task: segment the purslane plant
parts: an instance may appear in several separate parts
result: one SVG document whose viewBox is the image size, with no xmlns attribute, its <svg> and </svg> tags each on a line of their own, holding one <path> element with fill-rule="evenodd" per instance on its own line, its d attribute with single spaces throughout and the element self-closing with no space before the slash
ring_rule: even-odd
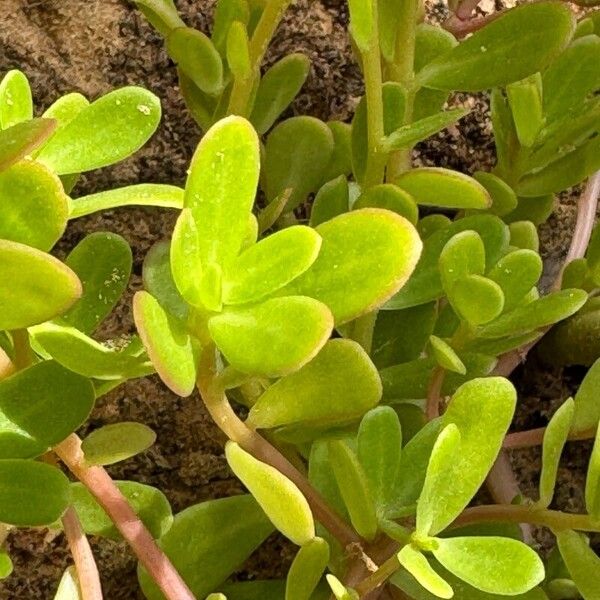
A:
<svg viewBox="0 0 600 600">
<path fill-rule="evenodd" d="M 161 493 L 126 481 L 119 485 L 192 592 L 164 575 L 164 554 L 141 558 L 139 580 L 147 598 L 258 598 L 296 600 L 333 596 L 344 600 L 367 596 L 468 599 L 597 597 L 599 560 L 581 534 L 600 530 L 598 441 L 593 449 L 586 488 L 586 514 L 577 515 L 550 510 L 560 455 L 566 440 L 595 437 L 600 417 L 593 393 L 598 384 L 597 361 L 574 399 L 565 401 L 545 429 L 508 434 L 516 404 L 516 390 L 503 377 L 551 325 L 594 308 L 597 241 L 586 252 L 597 200 L 594 177 L 582 199 L 568 266 L 552 292 L 542 288 L 536 226 L 547 218 L 556 193 L 598 170 L 597 134 L 598 42 L 593 18 L 577 26 L 567 5 L 543 1 L 504 12 L 461 44 L 444 30 L 421 23 L 417 2 L 351 0 L 351 31 L 367 88 L 350 126 L 297 116 L 271 128 L 306 76 L 306 69 L 278 66 L 278 77 L 258 76 L 264 49 L 287 2 L 219 1 L 212 40 L 183 26 L 170 0 L 137 2 L 165 38 L 178 67 L 187 102 L 206 133 L 193 158 L 185 190 L 167 186 L 134 186 L 73 199 L 70 216 L 135 202 L 181 209 L 171 241 L 158 242 L 144 262 L 144 290 L 134 297 L 134 316 L 140 337 L 118 352 L 92 340 L 99 304 L 84 286 L 123 283 L 110 275 L 124 255 L 101 239 L 88 243 L 94 256 L 104 249 L 101 276 L 88 265 L 85 248 L 76 248 L 69 261 L 84 283 L 83 298 L 64 314 L 68 301 L 5 336 L 8 369 L 25 369 L 0 383 L 10 394 L 34 369 L 54 367 L 93 386 L 98 394 L 154 368 L 169 388 L 185 397 L 197 387 L 211 415 L 229 439 L 224 450 L 231 469 L 251 493 L 192 506 L 173 517 Z M 466 114 L 462 109 L 441 110 L 451 91 L 489 91 L 498 161 L 493 171 L 468 176 L 438 167 L 411 168 L 412 147 Z M 86 464 L 107 464 L 135 454 L 152 444 L 152 433 L 139 424 L 122 424 L 94 431 L 81 445 L 72 436 L 59 445 L 59 455 L 86 486 Z M 230 583 L 227 579 L 276 528 L 300 548 L 285 581 Z M 503 448 L 543 444 L 539 499 L 523 499 L 493 465 Z M 85 487 L 73 484 L 69 498 L 86 533 L 113 536 L 117 531 Z M 546 563 L 526 544 L 517 523 L 548 527 L 557 535 L 558 549 Z M 24 447 L 51 447 L 62 440 L 41 438 L 35 423 L 17 422 Z M 489 474 L 491 493 L 505 503 L 466 508 Z M 293 210 L 316 192 L 308 225 L 299 223 Z M 56 411 L 51 397 L 40 396 L 38 424 Z M 8 164 L 30 152 L 36 133 L 21 142 L 23 151 L 0 161 Z M 255 216 L 253 212 L 257 186 L 264 192 L 268 205 Z M 95 494 L 123 535 L 131 541 L 121 519 Z M 73 157 L 51 159 L 43 148 L 36 160 L 51 167 Z M 82 169 L 79 163 L 57 170 L 64 177 Z M 133 547 L 138 553 L 153 542 L 147 538 Z M 61 430 L 67 436 L 80 422 Z M 570 94 L 561 84 L 568 76 Z"/>
</svg>

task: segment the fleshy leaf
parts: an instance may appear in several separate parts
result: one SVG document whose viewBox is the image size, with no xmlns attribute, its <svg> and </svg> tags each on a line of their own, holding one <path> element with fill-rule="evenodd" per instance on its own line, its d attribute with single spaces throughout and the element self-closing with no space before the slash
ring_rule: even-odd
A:
<svg viewBox="0 0 600 600">
<path fill-rule="evenodd" d="M 38 159 L 60 175 L 84 172 L 112 164 L 129 156 L 141 148 L 155 131 L 159 123 L 161 112 L 159 100 L 155 95 L 139 87 L 125 87 L 106 94 L 79 112 L 75 118 L 53 136 L 38 155 Z"/>
<path fill-rule="evenodd" d="M 315 422 L 343 423 L 357 418 L 377 403 L 381 396 L 381 383 L 377 372 L 367 355 L 359 344 L 350 340 L 336 339 L 328 342 L 315 358 L 298 371 L 276 382 L 265 391 L 251 409 L 248 418 L 254 428 L 270 428 L 294 423 Z"/>
<path fill-rule="evenodd" d="M 244 79 L 250 76 L 252 70 L 251 61 L 249 54 L 248 33 L 244 24 L 239 21 L 234 21 L 230 26 L 227 39 L 226 54 L 228 65 L 231 72 L 236 78 Z"/>
<path fill-rule="evenodd" d="M 439 258 L 439 267 L 442 283 L 446 293 L 450 293 L 457 281 L 469 275 L 483 275 L 486 265 L 485 249 L 482 238 L 474 231 L 468 230 L 456 234 L 445 244 Z"/>
<path fill-rule="evenodd" d="M 586 540 L 580 533 L 569 530 L 564 530 L 556 532 L 557 541 L 560 552 L 572 579 L 575 583 L 580 594 L 586 600 L 598 600 L 600 587 L 600 559 L 589 546 Z"/>
<path fill-rule="evenodd" d="M 272 127 L 278 117 L 289 105 L 298 93 L 305 81 L 309 71 L 310 65 L 309 59 L 302 54 L 296 53 L 284 57 L 267 70 L 261 79 L 257 92 L 250 120 L 260 135 L 264 134 Z"/>
<path fill-rule="evenodd" d="M 357 457 L 344 441 L 339 440 L 329 442 L 329 455 L 336 481 L 342 497 L 347 508 L 352 523 L 357 532 L 367 540 L 371 540 L 375 537 L 378 528 L 375 501 L 372 494 L 367 477 Z"/>
<path fill-rule="evenodd" d="M 435 359 L 440 366 L 446 370 L 464 375 L 466 374 L 466 367 L 459 357 L 450 345 L 439 337 L 432 335 L 430 338 L 430 342 Z"/>
<path fill-rule="evenodd" d="M 418 82 L 427 87 L 444 90 L 479 91 L 508 84 L 522 79 L 538 71 L 542 71 L 568 44 L 574 31 L 575 21 L 571 10 L 562 3 L 549 1 L 514 8 L 491 22 L 454 48 L 438 57 L 418 73 Z"/>
<path fill-rule="evenodd" d="M 140 10 L 148 20 L 163 36 L 167 36 L 172 29 L 185 26 L 178 14 L 177 9 L 173 0 L 134 0 Z"/>
<path fill-rule="evenodd" d="M 310 600 L 329 561 L 329 546 L 325 540 L 316 536 L 310 541 L 300 548 L 289 570 L 286 583 L 285 600 Z"/>
<path fill-rule="evenodd" d="M 50 250 L 62 235 L 66 227 L 68 215 L 68 198 L 65 194 L 61 183 L 57 176 L 42 165 L 33 161 L 23 161 L 0 173 L 0 238 L 17 242 L 45 251 Z"/>
<path fill-rule="evenodd" d="M 202 262 L 198 229 L 192 211 L 185 207 L 179 214 L 173 231 L 170 248 L 170 262 L 172 278 L 181 296 L 193 306 L 202 307 Z"/>
<path fill-rule="evenodd" d="M 169 530 L 173 522 L 173 518 L 170 505 L 167 499 L 161 491 L 151 486 L 132 481 L 115 481 L 116 486 L 125 497 L 135 512 L 150 531 L 154 538 L 159 538 Z M 122 539 L 116 527 L 113 522 L 96 501 L 89 490 L 79 482 L 70 484 L 72 503 L 78 515 L 84 530 L 87 534 L 100 536 L 114 540 Z"/>
<path fill-rule="evenodd" d="M 398 561 L 422 586 L 436 597 L 446 599 L 452 598 L 454 594 L 452 587 L 432 568 L 427 559 L 422 553 L 409 544 L 402 548 L 398 554 Z"/>
<path fill-rule="evenodd" d="M 286 209 L 291 210 L 306 200 L 308 194 L 317 190 L 330 160 L 334 149 L 334 141 L 332 133 L 325 123 L 313 117 L 303 116 L 287 119 L 274 128 L 267 138 L 265 150 L 266 156 L 264 166 L 265 187 L 268 201 L 272 200 L 287 188 L 292 190 Z M 294 140 L 293 148 L 290 147 L 290 140 Z"/>
<path fill-rule="evenodd" d="M 152 373 L 153 369 L 144 356 L 136 356 L 129 353 L 125 349 L 117 350 L 97 342 L 75 328 L 49 322 L 32 327 L 30 331 L 37 344 L 49 355 L 66 368 L 85 377 L 94 378 L 103 380 L 124 379 L 139 377 Z"/>
<path fill-rule="evenodd" d="M 366 51 L 372 42 L 372 38 L 376 27 L 375 20 L 375 15 L 372 0 L 349 0 L 350 22 L 350 30 L 352 37 L 358 48 L 362 51 Z"/>
<path fill-rule="evenodd" d="M 339 175 L 338 177 L 324 184 L 317 193 L 311 208 L 310 223 L 310 227 L 315 227 L 341 214 L 348 212 L 349 206 L 349 189 L 348 182 L 345 175 Z"/>
<path fill-rule="evenodd" d="M 574 314 L 581 308 L 587 299 L 587 295 L 584 291 L 576 289 L 568 289 L 552 293 L 526 305 L 520 306 L 511 311 L 506 313 L 480 329 L 478 334 L 482 337 L 494 338 L 523 333 L 553 324 Z"/>
<path fill-rule="evenodd" d="M 478 589 L 493 594 L 514 595 L 526 593 L 544 580 L 544 565 L 535 551 L 520 541 L 502 537 L 462 537 L 444 539 L 438 538 L 433 549 L 434 556 L 445 568 L 458 577 Z"/>
<path fill-rule="evenodd" d="M 513 118 L 516 133 L 521 145 L 527 148 L 533 146 L 544 123 L 544 119 L 542 103 L 542 78 L 539 72 L 520 81 L 515 82 L 507 86 L 506 91 Z"/>
<path fill-rule="evenodd" d="M 18 70 L 10 70 L 4 77 L 0 83 L 0 129 L 7 129 L 12 126 L 32 119 L 33 115 L 33 105 L 31 89 L 27 78 L 25 74 Z"/>
<path fill-rule="evenodd" d="M 474 172 L 473 178 L 485 187 L 492 200 L 492 203 L 489 209 L 491 213 L 500 216 L 507 214 L 514 210 L 517 206 L 518 202 L 517 196 L 512 188 L 500 178 L 492 173 L 481 171 Z"/>
<path fill-rule="evenodd" d="M 260 304 L 244 308 L 229 309 L 209 319 L 209 330 L 218 347 L 232 366 L 245 373 L 257 374 L 273 377 L 285 375 L 300 368 L 316 355 L 328 339 L 333 325 L 333 318 L 327 307 L 319 301 L 304 296 L 288 296 L 268 300 Z"/>
<path fill-rule="evenodd" d="M 0 287 L 0 331 L 27 327 L 48 320 L 65 312 L 80 296 L 82 292 L 80 281 L 72 270 L 50 255 L 19 243 L 4 240 L 0 240 L 0 281 L 11 283 Z"/>
<path fill-rule="evenodd" d="M 329 181 L 341 175 L 347 176 L 352 173 L 352 127 L 349 123 L 333 120 L 326 123 L 333 136 L 334 142 L 334 149 L 328 165 L 323 177 L 323 182 Z"/>
<path fill-rule="evenodd" d="M 169 316 L 154 297 L 147 292 L 143 291 L 135 293 L 133 303 L 133 310 L 135 323 L 145 348 L 153 364 L 164 383 L 175 393 L 184 397 L 189 396 L 194 389 L 196 378 L 196 363 L 191 338 L 180 322 Z"/>
<path fill-rule="evenodd" d="M 381 184 L 366 189 L 353 204 L 353 209 L 370 208 L 377 208 L 389 210 L 407 219 L 411 224 L 416 225 L 418 220 L 418 207 L 412 196 L 397 186 L 392 184 Z"/>
<path fill-rule="evenodd" d="M 92 333 L 97 327 L 110 313 L 127 287 L 132 267 L 132 254 L 129 245 L 123 237 L 109 232 L 95 232 L 85 237 L 71 252 L 64 263 L 75 272 L 81 281 L 83 288 L 82 297 L 61 317 L 66 323 L 88 334 Z"/>
<path fill-rule="evenodd" d="M 107 465 L 122 461 L 134 456 L 146 450 L 153 445 L 156 439 L 156 435 L 153 430 L 141 423 L 133 422 L 121 422 L 107 425 L 95 430 L 83 439 L 82 446 L 86 463 L 93 465 Z"/>
<path fill-rule="evenodd" d="M 249 16 L 249 8 L 247 0 L 218 0 L 215 7 L 211 39 L 215 46 L 223 56 L 226 52 L 227 38 L 230 27 L 236 21 L 246 25 L 248 24 Z"/>
<path fill-rule="evenodd" d="M 317 258 L 321 245 L 321 238 L 314 229 L 303 226 L 294 226 L 282 230 L 260 241 L 238 256 L 224 276 L 223 287 L 223 300 L 225 304 L 240 304 L 257 301 L 287 284 L 307 270 Z"/>
<path fill-rule="evenodd" d="M 573 399 L 568 399 L 555 413 L 549 423 L 544 434 L 542 453 L 542 468 L 540 477 L 539 492 L 540 498 L 538 504 L 541 508 L 547 508 L 550 504 L 554 495 L 554 491 L 560 458 L 565 444 L 568 438 L 573 419 L 575 407 Z"/>
<path fill-rule="evenodd" d="M 133 205 L 138 206 L 149 206 L 179 209 L 183 208 L 183 190 L 176 186 L 161 184 L 139 184 L 118 188 L 81 197 L 71 200 L 69 219 L 73 219 L 97 212 L 110 210 L 116 208 Z"/>
<path fill-rule="evenodd" d="M 62 441 L 81 426 L 86 421 L 94 404 L 95 396 L 91 381 L 67 370 L 54 361 L 43 361 L 19 372 L 0 382 L 0 458 L 29 458 L 42 454 L 50 447 Z"/>
<path fill-rule="evenodd" d="M 20 527 L 32 527 L 48 525 L 52 523 L 61 516 L 68 506 L 70 499 L 68 478 L 57 468 L 43 463 L 30 460 L 14 459 L 1 459 L 0 464 L 0 480 L 2 484 L 0 491 L 0 521 L 9 525 L 14 525 Z"/>
<path fill-rule="evenodd" d="M 77 577 L 77 573 L 74 566 L 69 566 L 64 572 L 59 583 L 59 585 L 53 600 L 84 600 L 81 591 Z"/>
<path fill-rule="evenodd" d="M 357 447 L 358 457 L 369 483 L 369 487 L 378 508 L 385 507 L 393 497 L 393 487 L 391 483 L 396 481 L 401 461 L 402 431 L 398 415 L 392 407 L 382 406 L 370 410 L 361 421 L 357 437 Z"/>
<path fill-rule="evenodd" d="M 575 404 L 575 414 L 572 426 L 573 432 L 581 432 L 592 428 L 596 428 L 600 419 L 600 404 L 597 400 L 597 390 L 600 389 L 600 358 L 593 363 L 583 380 L 574 398 Z"/>
<path fill-rule="evenodd" d="M 394 183 L 410 194 L 419 205 L 438 206 L 447 208 L 480 209 L 488 208 L 491 204 L 491 199 L 486 189 L 474 179 L 461 173 L 438 167 L 423 167 L 404 172 Z"/>
<path fill-rule="evenodd" d="M 301 546 L 311 541 L 315 536 L 315 527 L 313 517 L 308 503 L 296 485 L 275 468 L 258 460 L 244 450 L 236 443 L 229 441 L 226 445 L 225 452 L 229 465 L 235 474 L 244 484 L 252 494 L 275 526 L 280 531 L 294 543 Z"/>
<path fill-rule="evenodd" d="M 304 294 L 318 299 L 328 305 L 334 315 L 336 324 L 344 323 L 373 310 L 382 304 L 401 288 L 413 271 L 421 252 L 422 244 L 414 227 L 402 217 L 383 209 L 361 209 L 337 217 L 320 225 L 316 229 L 323 239 L 320 254 L 311 268 L 285 288 L 286 292 Z"/>
<path fill-rule="evenodd" d="M 593 520 L 600 518 L 600 433 L 600 428 L 598 428 L 594 445 L 590 459 L 587 473 L 585 493 L 586 510 Z"/>
<path fill-rule="evenodd" d="M 167 50 L 169 55 L 179 67 L 194 83 L 199 89 L 211 95 L 215 95 L 221 92 L 223 85 L 223 66 L 221 58 L 211 39 L 198 30 L 188 27 L 180 27 L 172 30 L 167 39 Z"/>
<path fill-rule="evenodd" d="M 454 310 L 466 321 L 475 326 L 490 322 L 501 314 L 504 307 L 504 296 L 501 287 L 491 279 L 478 275 L 469 275 L 456 282 L 448 295 L 448 299 Z"/>
<path fill-rule="evenodd" d="M 336 600 L 358 600 L 359 598 L 358 594 L 353 590 L 343 585 L 341 581 L 331 574 L 327 574 L 326 579 L 334 596 Z"/>
<path fill-rule="evenodd" d="M 30 154 L 47 140 L 53 133 L 56 128 L 56 122 L 50 119 L 32 119 L 34 120 L 20 123 L 4 130 L 0 130 L 0 171 L 6 169 L 26 156 Z"/>
<path fill-rule="evenodd" d="M 247 120 L 233 116 L 220 121 L 210 129 L 202 139 L 193 157 L 185 191 L 185 207 L 191 209 L 197 226 L 202 263 L 205 268 L 212 264 L 217 264 L 225 270 L 236 257 L 246 237 L 248 217 L 254 202 L 258 180 L 260 161 L 257 135 Z"/>
<path fill-rule="evenodd" d="M 530 221 L 516 221 L 509 224 L 510 234 L 510 242 L 512 246 L 522 249 L 529 250 L 533 250 L 536 254 L 539 250 L 539 238 L 536 226 Z M 566 286 L 570 288 L 574 286 Z"/>
</svg>

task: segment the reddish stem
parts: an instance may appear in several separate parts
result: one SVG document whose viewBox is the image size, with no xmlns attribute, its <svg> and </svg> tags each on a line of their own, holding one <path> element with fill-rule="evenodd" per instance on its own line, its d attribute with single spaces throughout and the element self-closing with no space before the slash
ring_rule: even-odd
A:
<svg viewBox="0 0 600 600">
<path fill-rule="evenodd" d="M 433 372 L 431 380 L 428 388 L 426 406 L 426 416 L 428 420 L 432 420 L 440 415 L 441 392 L 446 373 L 444 369 L 440 367 L 436 367 Z"/>
<path fill-rule="evenodd" d="M 482 28 L 506 12 L 504 10 L 480 17 L 460 18 L 459 16 L 455 15 L 450 16 L 441 26 L 459 39 L 463 38 L 469 34 L 474 32 Z"/>
<path fill-rule="evenodd" d="M 509 434 L 504 439 L 503 447 L 509 449 L 534 447 L 542 444 L 546 428 L 543 427 Z M 571 433 L 568 437 L 568 441 L 578 441 L 592 439 L 596 436 L 596 431 L 592 429 Z"/>
<path fill-rule="evenodd" d="M 168 558 L 158 546 L 150 533 L 131 507 L 128 502 L 107 473 L 102 467 L 94 466 L 88 467 L 85 463 L 80 439 L 75 433 L 53 449 L 73 474 L 85 485 L 111 519 L 155 582 L 168 600 L 196 600 L 194 596 Z"/>
<path fill-rule="evenodd" d="M 82 528 L 77 514 L 74 508 L 70 506 L 62 517 L 62 524 L 75 565 L 79 587 L 81 592 L 82 600 L 102 600 L 103 598 L 98 569 L 88 540 Z"/>
</svg>

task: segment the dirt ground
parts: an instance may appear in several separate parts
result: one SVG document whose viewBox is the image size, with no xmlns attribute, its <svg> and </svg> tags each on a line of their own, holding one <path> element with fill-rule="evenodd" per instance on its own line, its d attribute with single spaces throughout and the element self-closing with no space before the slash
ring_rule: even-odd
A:
<svg viewBox="0 0 600 600">
<path fill-rule="evenodd" d="M 60 95 L 75 90 L 91 98 L 128 83 L 145 86 L 163 99 L 163 121 L 152 141 L 129 161 L 85 176 L 75 191 L 81 194 L 139 182 L 183 183 L 186 167 L 200 136 L 180 97 L 174 70 L 163 49 L 161 40 L 126 0 L 3 0 L 4 17 L 0 25 L 0 74 L 11 68 L 21 68 L 31 80 L 39 113 Z M 208 498 L 221 497 L 240 489 L 228 470 L 222 454 L 222 438 L 196 396 L 183 400 L 168 392 L 155 376 L 125 385 L 100 400 L 87 427 L 92 430 L 102 424 L 124 420 L 143 421 L 158 433 L 158 442 L 149 452 L 110 468 L 113 477 L 131 479 L 156 486 L 167 495 L 175 511 Z M 362 90 L 358 69 L 353 59 L 346 33 L 347 13 L 342 0 L 297 0 L 289 11 L 269 53 L 268 63 L 292 51 L 304 52 L 313 62 L 309 79 L 290 112 L 325 118 L 349 119 Z M 174 223 L 174 213 L 156 209 L 121 209 L 73 222 L 57 251 L 63 254 L 91 231 L 108 230 L 124 235 L 133 248 L 134 266 L 129 293 L 100 332 L 105 338 L 133 330 L 130 303 L 132 293 L 140 288 L 142 260 L 152 243 L 168 235 Z M 9 537 L 9 549 L 15 563 L 15 573 L 0 584 L 1 600 L 52 599 L 61 572 L 70 561 L 62 534 L 40 531 L 20 531 Z M 493 146 L 484 98 L 472 99 L 475 110 L 460 125 L 420 146 L 415 154 L 420 162 L 455 168 L 467 172 L 493 165 Z M 520 428 L 544 425 L 557 400 L 571 393 L 582 375 L 575 370 L 563 378 L 534 364 L 525 368 L 516 376 L 524 402 L 516 426 Z M 124 600 L 143 598 L 137 589 L 135 562 L 125 545 L 102 540 L 93 540 L 107 599 Z M 581 505 L 582 484 L 588 445 L 570 445 L 560 472 L 563 481 L 556 505 L 571 508 Z M 567 197 L 542 231 L 546 257 L 552 265 L 563 255 L 573 220 L 573 201 Z M 285 563 L 291 559 L 290 549 L 275 536 L 246 565 L 243 577 L 274 577 L 282 574 L 281 555 Z M 208 33 L 214 0 L 176 0 L 185 22 Z M 525 492 L 534 493 L 540 453 L 533 451 L 513 456 Z M 443 13 L 442 5 L 430 7 L 430 17 Z"/>
</svg>

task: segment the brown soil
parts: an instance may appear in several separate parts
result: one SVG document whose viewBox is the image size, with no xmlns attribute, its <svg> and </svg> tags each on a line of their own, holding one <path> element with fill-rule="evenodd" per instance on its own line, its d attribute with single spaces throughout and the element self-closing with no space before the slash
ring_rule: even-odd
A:
<svg viewBox="0 0 600 600">
<path fill-rule="evenodd" d="M 180 99 L 174 70 L 162 47 L 162 41 L 126 0 L 3 0 L 4 19 L 0 27 L 0 73 L 12 68 L 21 68 L 31 80 L 39 112 L 64 92 L 80 91 L 91 99 L 116 87 L 131 84 L 143 85 L 162 98 L 164 116 L 160 129 L 149 144 L 132 159 L 83 178 L 75 193 L 82 194 L 137 182 L 163 182 L 183 184 L 186 167 L 200 135 Z M 199 398 L 180 399 L 164 388 L 155 376 L 131 382 L 100 400 L 86 429 L 121 420 L 143 421 L 158 433 L 158 442 L 149 452 L 109 469 L 114 477 L 131 479 L 157 486 L 167 495 L 175 511 L 208 498 L 225 496 L 240 489 L 222 457 L 222 437 L 204 410 Z M 268 55 L 268 62 L 293 51 L 302 51 L 312 59 L 311 76 L 289 113 L 315 115 L 323 119 L 348 119 L 362 91 L 359 73 L 348 43 L 345 2 L 338 0 L 298 0 L 288 13 Z M 140 276 L 143 257 L 154 242 L 169 235 L 174 221 L 173 213 L 165 210 L 121 209 L 73 222 L 57 251 L 61 256 L 86 234 L 101 229 L 123 234 L 134 250 L 134 272 L 128 294 L 100 333 L 104 338 L 133 331 L 130 304 L 131 294 L 141 286 Z M 16 571 L 0 585 L 1 600 L 52 599 L 61 572 L 70 561 L 62 535 L 45 531 L 20 531 L 10 536 L 9 547 Z M 468 100 L 476 110 L 457 127 L 419 147 L 416 155 L 421 163 L 452 167 L 467 172 L 491 166 L 494 154 L 486 103 L 482 97 Z M 125 545 L 102 540 L 93 540 L 107 599 L 124 600 L 143 598 L 137 589 L 134 560 Z M 564 398 L 579 378 L 575 373 L 562 383 L 558 373 L 540 377 L 537 370 L 520 374 L 525 409 L 517 427 L 544 425 L 556 398 Z M 589 448 L 582 444 L 568 451 L 561 474 L 564 481 L 556 504 L 566 507 L 581 506 L 582 471 Z M 247 563 L 243 577 L 279 577 L 292 552 L 276 536 Z M 544 248 L 551 262 L 563 255 L 573 218 L 573 202 L 564 202 L 543 230 Z M 177 0 L 178 7 L 188 24 L 207 32 L 215 0 Z M 537 452 L 514 455 L 525 491 L 533 493 L 539 458 Z M 442 5 L 431 6 L 430 16 L 441 14 Z"/>
</svg>

